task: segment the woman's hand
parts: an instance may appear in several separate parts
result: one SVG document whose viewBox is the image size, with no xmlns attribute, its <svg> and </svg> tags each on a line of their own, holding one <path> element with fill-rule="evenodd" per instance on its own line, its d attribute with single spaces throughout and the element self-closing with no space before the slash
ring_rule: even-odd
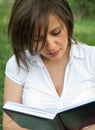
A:
<svg viewBox="0 0 95 130">
<path fill-rule="evenodd" d="M 95 124 L 90 126 L 80 129 L 81 130 L 95 130 Z"/>
</svg>

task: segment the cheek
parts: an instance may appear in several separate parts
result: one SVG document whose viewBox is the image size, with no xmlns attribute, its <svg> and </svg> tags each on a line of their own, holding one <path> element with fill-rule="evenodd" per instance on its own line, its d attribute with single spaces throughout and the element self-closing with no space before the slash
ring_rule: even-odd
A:
<svg viewBox="0 0 95 130">
<path fill-rule="evenodd" d="M 63 34 L 62 34 L 59 39 L 59 42 L 63 45 L 65 45 L 67 43 L 68 45 L 68 37 L 67 33 Z"/>
</svg>

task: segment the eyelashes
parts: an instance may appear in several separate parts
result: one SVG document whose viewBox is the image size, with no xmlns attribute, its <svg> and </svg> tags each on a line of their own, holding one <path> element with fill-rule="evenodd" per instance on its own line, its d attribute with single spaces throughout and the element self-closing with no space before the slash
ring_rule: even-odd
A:
<svg viewBox="0 0 95 130">
<path fill-rule="evenodd" d="M 61 32 L 61 30 L 60 30 L 56 32 L 54 32 L 50 33 L 54 36 L 56 36 L 60 34 Z"/>
<path fill-rule="evenodd" d="M 63 26 L 60 26 L 50 32 L 52 36 L 56 36 L 60 34 L 61 33 L 63 28 L 61 27 Z"/>
</svg>

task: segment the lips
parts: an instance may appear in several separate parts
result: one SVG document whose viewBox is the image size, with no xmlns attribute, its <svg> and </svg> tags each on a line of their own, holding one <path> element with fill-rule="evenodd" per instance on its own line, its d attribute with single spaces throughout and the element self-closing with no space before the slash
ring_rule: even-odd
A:
<svg viewBox="0 0 95 130">
<path fill-rule="evenodd" d="M 60 51 L 55 51 L 47 54 L 51 56 L 53 57 L 57 56 L 59 52 Z"/>
</svg>

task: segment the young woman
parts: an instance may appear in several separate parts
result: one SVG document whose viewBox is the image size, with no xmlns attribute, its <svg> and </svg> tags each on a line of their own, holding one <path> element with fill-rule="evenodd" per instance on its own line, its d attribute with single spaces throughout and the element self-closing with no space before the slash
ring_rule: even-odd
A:
<svg viewBox="0 0 95 130">
<path fill-rule="evenodd" d="M 10 37 L 14 54 L 9 60 L 6 66 L 5 74 L 6 74 L 5 78 L 4 97 L 4 102 L 11 101 L 24 104 L 30 106 L 34 106 L 38 108 L 43 108 L 49 111 L 53 111 L 53 109 L 61 109 L 65 107 L 65 106 L 69 106 L 77 103 L 82 100 L 86 100 L 86 98 L 90 98 L 95 97 L 95 61 L 94 63 L 95 55 L 95 47 L 91 47 L 84 44 L 80 44 L 73 39 L 73 32 L 74 24 L 73 15 L 68 3 L 67 0 L 16 0 L 13 7 L 9 25 L 9 37 Z M 15 123 L 9 116 L 4 113 L 3 118 L 3 130 L 27 130 L 24 128 L 22 128 Z M 82 129 L 92 130 L 95 129 L 94 125 Z"/>
</svg>

